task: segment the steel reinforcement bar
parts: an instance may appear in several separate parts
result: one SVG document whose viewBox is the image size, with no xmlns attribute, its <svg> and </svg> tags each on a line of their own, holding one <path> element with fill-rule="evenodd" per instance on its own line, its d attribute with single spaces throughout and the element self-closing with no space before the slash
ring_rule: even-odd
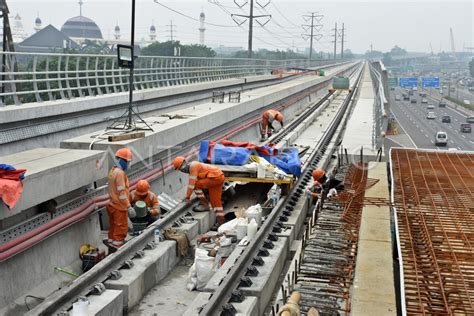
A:
<svg viewBox="0 0 474 316">
<path fill-rule="evenodd" d="M 400 258 L 400 287 L 403 315 L 474 315 L 474 154 L 470 152 L 447 152 L 393 148 L 390 153 L 392 177 L 392 199 L 395 209 L 398 251 Z"/>
</svg>

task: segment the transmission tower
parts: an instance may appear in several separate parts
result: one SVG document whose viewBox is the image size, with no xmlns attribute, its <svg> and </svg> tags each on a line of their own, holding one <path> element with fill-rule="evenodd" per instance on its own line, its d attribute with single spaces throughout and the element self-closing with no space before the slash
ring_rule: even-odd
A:
<svg viewBox="0 0 474 316">
<path fill-rule="evenodd" d="M 456 54 L 454 41 L 454 37 L 452 28 L 450 28 L 450 36 L 451 48 L 453 56 L 453 58 L 456 58 Z"/>
<path fill-rule="evenodd" d="M 176 32 L 175 28 L 178 27 L 172 23 L 174 22 L 171 20 L 169 25 L 165 25 L 170 28 L 169 29 L 168 32 L 171 34 L 168 36 L 172 42 L 174 39 L 174 33 Z"/>
<path fill-rule="evenodd" d="M 253 32 L 253 24 L 254 18 L 261 27 L 265 25 L 270 21 L 272 16 L 268 14 L 264 15 L 254 15 L 254 4 L 254 0 L 250 0 L 250 6 L 249 15 L 231 14 L 232 20 L 240 26 L 248 20 L 249 22 L 248 48 L 248 58 L 252 57 Z M 243 8 L 249 1 L 245 1 L 243 4 L 239 4 L 236 0 L 233 1 L 239 8 Z M 265 5 L 261 5 L 258 0 L 255 1 L 261 8 L 265 8 L 271 1 L 269 0 Z M 263 23 L 257 20 L 259 18 L 267 18 L 267 20 Z M 240 17 L 246 20 L 240 21 L 235 19 L 235 17 Z"/>
<path fill-rule="evenodd" d="M 312 59 L 313 47 L 313 39 L 316 39 L 318 41 L 322 38 L 322 34 L 319 33 L 323 27 L 323 25 L 321 24 L 315 24 L 316 20 L 316 23 L 320 23 L 324 15 L 319 14 L 316 12 L 310 12 L 311 15 L 302 15 L 303 19 L 307 22 L 311 20 L 311 24 L 303 24 L 302 26 L 305 32 L 309 30 L 310 34 L 306 33 L 300 35 L 302 35 L 303 39 L 307 40 L 309 37 L 310 41 L 310 46 L 309 57 L 310 61 Z"/>
<path fill-rule="evenodd" d="M 341 40 L 341 59 L 345 58 L 344 57 L 344 46 L 345 38 L 344 40 L 345 36 L 345 30 L 346 30 L 344 26 L 344 23 L 342 23 L 342 29 L 340 34 Z"/>
</svg>

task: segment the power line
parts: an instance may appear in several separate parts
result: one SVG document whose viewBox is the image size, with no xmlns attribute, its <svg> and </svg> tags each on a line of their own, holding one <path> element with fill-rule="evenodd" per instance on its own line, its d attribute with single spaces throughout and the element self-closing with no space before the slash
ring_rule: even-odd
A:
<svg viewBox="0 0 474 316">
<path fill-rule="evenodd" d="M 274 1 L 271 3 L 279 14 L 292 25 L 297 28 L 299 28 L 301 27 L 295 24 L 284 15 L 278 8 L 274 2 Z"/>
<path fill-rule="evenodd" d="M 161 3 L 157 0 L 154 0 L 155 3 L 165 8 L 182 16 L 195 21 L 197 22 L 201 22 L 199 20 L 181 12 L 171 8 Z M 229 28 L 229 27 L 233 28 L 237 26 L 233 25 L 223 25 L 206 22 L 204 22 L 205 24 L 214 26 L 219 27 L 224 27 Z"/>
</svg>

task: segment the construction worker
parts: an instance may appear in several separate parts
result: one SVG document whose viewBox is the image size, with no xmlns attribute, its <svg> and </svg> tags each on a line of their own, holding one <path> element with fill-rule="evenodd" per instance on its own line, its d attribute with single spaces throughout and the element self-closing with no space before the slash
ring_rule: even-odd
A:
<svg viewBox="0 0 474 316">
<path fill-rule="evenodd" d="M 189 178 L 186 196 L 186 202 L 189 206 L 192 192 L 194 191 L 200 200 L 200 209 L 194 209 L 197 211 L 209 210 L 209 203 L 204 194 L 203 189 L 207 189 L 209 193 L 211 205 L 215 212 L 216 216 L 216 224 L 212 227 L 215 229 L 225 222 L 224 211 L 222 204 L 222 198 L 223 186 L 225 178 L 223 172 L 217 167 L 194 161 L 188 164 L 183 156 L 177 156 L 173 162 L 174 168 L 184 173 L 189 173 Z"/>
<path fill-rule="evenodd" d="M 327 192 L 327 197 L 331 198 L 333 196 L 337 196 L 337 190 L 343 189 L 343 185 L 341 181 L 336 179 L 332 176 L 328 177 L 325 172 L 322 168 L 318 168 L 313 170 L 312 174 L 313 180 L 313 184 L 309 190 L 308 188 L 308 194 L 312 197 L 313 205 L 317 201 L 318 197 L 324 192 Z"/>
<path fill-rule="evenodd" d="M 135 211 L 131 205 L 129 199 L 129 181 L 125 172 L 128 168 L 132 159 L 132 152 L 127 148 L 121 148 L 115 153 L 116 164 L 109 173 L 108 178 L 108 183 L 109 201 L 106 207 L 109 218 L 109 226 L 108 239 L 104 240 L 104 244 L 108 246 L 109 250 L 116 249 L 124 245 L 128 230 L 128 217 L 133 218 L 135 217 Z"/>
<path fill-rule="evenodd" d="M 160 214 L 160 207 L 158 199 L 156 194 L 150 191 L 150 185 L 148 181 L 144 180 L 140 180 L 137 184 L 136 189 L 130 193 L 129 199 L 132 206 L 134 206 L 136 202 L 140 201 L 144 201 L 148 209 L 148 211 L 146 215 L 143 219 L 150 224 L 156 220 Z"/>
<path fill-rule="evenodd" d="M 281 129 L 283 126 L 283 115 L 278 111 L 272 109 L 264 112 L 262 117 L 261 128 L 261 141 L 265 140 L 266 136 L 271 137 L 272 133 L 275 128 L 273 124 L 275 123 L 273 122 L 278 122 Z"/>
</svg>

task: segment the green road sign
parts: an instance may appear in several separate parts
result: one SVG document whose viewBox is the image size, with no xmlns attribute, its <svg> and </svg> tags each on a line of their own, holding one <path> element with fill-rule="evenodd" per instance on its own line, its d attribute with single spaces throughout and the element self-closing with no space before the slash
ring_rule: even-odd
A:
<svg viewBox="0 0 474 316">
<path fill-rule="evenodd" d="M 398 86 L 398 78 L 396 77 L 389 77 L 388 79 L 388 83 L 390 87 Z"/>
</svg>

